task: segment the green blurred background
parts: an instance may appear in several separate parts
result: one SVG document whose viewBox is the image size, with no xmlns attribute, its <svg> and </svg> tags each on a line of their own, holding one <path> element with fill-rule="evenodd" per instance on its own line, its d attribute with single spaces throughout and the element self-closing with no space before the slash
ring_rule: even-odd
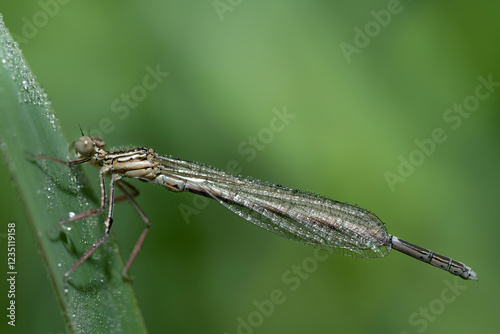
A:
<svg viewBox="0 0 500 334">
<path fill-rule="evenodd" d="M 453 105 L 472 101 L 481 76 L 500 82 L 500 23 L 498 16 L 500 5 L 486 1 L 472 4 L 376 1 L 355 4 L 320 1 L 168 1 L 117 2 L 44 0 L 40 1 L 1 1 L 0 12 L 46 92 L 69 139 L 80 137 L 78 126 L 102 132 L 109 146 L 150 146 L 160 152 L 226 169 L 230 161 L 237 161 L 241 173 L 296 188 L 309 190 L 370 209 L 386 223 L 390 233 L 466 263 L 478 273 L 479 283 L 456 281 L 453 276 L 395 252 L 384 259 L 356 259 L 334 255 L 322 262 L 311 261 L 315 251 L 257 228 L 213 202 L 206 205 L 190 194 L 175 194 L 147 184 L 137 183 L 142 195 L 137 200 L 154 224 L 132 271 L 133 285 L 150 333 L 331 333 L 445 333 L 498 332 L 499 290 L 497 202 L 499 133 L 500 86 L 466 115 L 448 122 L 444 119 Z M 59 333 L 65 331 L 59 307 L 18 195 L 3 164 L 0 171 L 0 211 L 3 230 L 10 219 L 18 223 L 17 333 Z M 126 258 L 142 229 L 140 218 L 129 203 L 117 206 L 113 231 Z M 402 159 L 422 158 L 408 176 L 390 188 L 385 173 L 397 173 Z M 428 140 L 436 128 L 443 129 L 446 139 L 427 155 L 419 155 L 416 141 Z M 259 311 L 276 289 L 282 292 L 281 304 Z M 277 109 L 295 117 L 286 124 L 275 121 Z M 147 78 L 150 69 L 170 74 L 157 82 Z M 250 137 L 257 137 L 259 148 L 253 156 L 240 149 L 252 146 Z M 366 43 L 346 57 L 340 45 Z M 197 210 L 187 221 L 181 213 L 182 206 Z M 295 274 L 289 270 L 305 264 L 308 275 Z M 357 27 L 373 36 L 355 39 Z M 97 171 L 87 167 L 88 174 L 97 181 Z M 295 278 L 293 286 L 282 277 Z"/>
</svg>

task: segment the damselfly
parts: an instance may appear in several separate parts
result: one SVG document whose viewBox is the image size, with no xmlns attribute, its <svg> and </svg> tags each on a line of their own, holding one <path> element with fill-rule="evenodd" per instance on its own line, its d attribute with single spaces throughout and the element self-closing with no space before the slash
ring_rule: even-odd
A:
<svg viewBox="0 0 500 334">
<path fill-rule="evenodd" d="M 463 263 L 451 259 L 388 234 L 385 225 L 376 215 L 365 209 L 336 201 L 323 196 L 271 184 L 257 180 L 239 177 L 226 172 L 200 163 L 187 161 L 158 154 L 153 149 L 145 147 L 118 151 L 106 151 L 104 141 L 97 137 L 83 136 L 73 144 L 78 159 L 66 161 L 42 155 L 36 156 L 71 166 L 84 163 L 90 163 L 101 169 L 99 173 L 101 192 L 100 207 L 76 214 L 59 222 L 60 226 L 103 212 L 108 204 L 108 212 L 105 221 L 105 233 L 64 275 L 65 282 L 73 271 L 89 258 L 108 237 L 111 230 L 114 204 L 119 201 L 128 199 L 138 211 L 146 225 L 135 246 L 122 272 L 125 277 L 143 243 L 150 226 L 150 221 L 134 199 L 139 192 L 122 178 L 133 178 L 160 185 L 171 191 L 178 192 L 188 192 L 214 199 L 236 214 L 256 225 L 297 242 L 339 254 L 364 258 L 385 256 L 394 249 L 465 279 L 477 281 L 476 273 Z M 108 201 L 106 196 L 105 175 L 111 178 Z M 115 187 L 119 188 L 124 195 L 115 198 Z"/>
</svg>

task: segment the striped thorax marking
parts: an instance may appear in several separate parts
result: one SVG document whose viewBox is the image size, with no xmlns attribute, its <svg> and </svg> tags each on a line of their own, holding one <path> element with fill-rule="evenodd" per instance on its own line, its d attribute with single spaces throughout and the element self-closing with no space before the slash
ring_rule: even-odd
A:
<svg viewBox="0 0 500 334">
<path fill-rule="evenodd" d="M 107 168 L 111 174 L 119 174 L 124 177 L 135 178 L 150 182 L 154 180 L 158 172 L 158 164 L 153 161 L 156 154 L 154 150 L 146 148 L 140 148 L 131 150 L 121 151 L 109 152 L 102 158 L 103 167 Z"/>
</svg>

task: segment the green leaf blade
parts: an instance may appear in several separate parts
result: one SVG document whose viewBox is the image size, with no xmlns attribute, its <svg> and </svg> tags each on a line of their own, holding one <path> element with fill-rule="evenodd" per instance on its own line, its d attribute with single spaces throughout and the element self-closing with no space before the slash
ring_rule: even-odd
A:
<svg viewBox="0 0 500 334">
<path fill-rule="evenodd" d="M 39 85 L 24 59 L 18 45 L 11 38 L 0 14 L 0 145 L 3 159 L 7 164 L 24 205 L 59 301 L 69 330 L 76 333 L 143 333 L 147 332 L 132 289 L 129 283 L 124 281 L 120 275 L 123 265 L 115 240 L 111 236 L 92 257 L 71 274 L 68 294 L 63 291 L 63 275 L 93 243 L 104 235 L 103 219 L 101 215 L 70 224 L 70 231 L 54 227 L 60 219 L 68 216 L 69 212 L 77 213 L 98 206 L 98 200 L 80 167 L 69 167 L 47 160 L 34 159 L 28 154 L 43 154 L 65 160 L 75 158 L 68 151 L 69 144 L 51 108 L 48 98 Z"/>
</svg>

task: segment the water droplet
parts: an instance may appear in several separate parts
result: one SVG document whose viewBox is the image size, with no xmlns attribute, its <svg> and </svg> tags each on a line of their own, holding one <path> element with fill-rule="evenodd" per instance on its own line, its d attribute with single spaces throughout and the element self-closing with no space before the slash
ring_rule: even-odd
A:
<svg viewBox="0 0 500 334">
<path fill-rule="evenodd" d="M 58 267 L 62 267 L 62 263 L 58 263 L 57 265 Z"/>
<path fill-rule="evenodd" d="M 31 103 L 35 105 L 42 106 L 48 105 L 47 103 L 48 99 L 43 90 L 39 85 L 30 69 L 26 63 L 18 43 L 13 41 L 3 21 L 3 17 L 0 16 L 0 44 L 2 45 L 0 53 L 0 58 L 1 64 L 7 71 L 10 75 L 10 78 L 22 88 L 18 93 L 22 95 L 19 100 L 26 103 Z M 51 120 L 55 117 L 51 111 L 48 109 L 42 112 Z M 53 129 L 56 129 L 56 124 L 51 122 Z"/>
<path fill-rule="evenodd" d="M 71 218 L 75 216 L 75 213 L 73 212 L 69 212 L 69 217 Z"/>
</svg>

